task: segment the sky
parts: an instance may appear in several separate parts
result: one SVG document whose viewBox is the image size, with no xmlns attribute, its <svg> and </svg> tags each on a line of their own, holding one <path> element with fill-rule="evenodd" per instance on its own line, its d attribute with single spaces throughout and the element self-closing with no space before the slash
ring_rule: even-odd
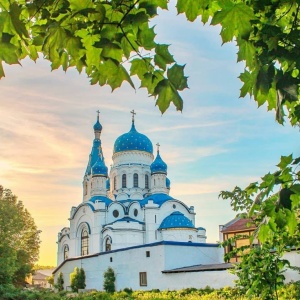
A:
<svg viewBox="0 0 300 300">
<path fill-rule="evenodd" d="M 130 130 L 132 108 L 137 112 L 135 119 L 136 129 L 149 137 L 153 144 L 160 143 L 160 154 L 168 166 L 168 177 L 171 181 L 171 196 L 195 207 L 197 227 L 205 227 L 207 231 L 207 242 L 215 242 L 219 240 L 218 226 L 231 220 L 235 215 L 228 202 L 217 198 L 221 190 L 231 190 L 236 186 L 245 187 L 270 171 L 275 171 L 281 155 L 300 155 L 299 130 L 288 125 L 282 126 L 276 123 L 274 112 L 268 112 L 266 107 L 257 108 L 257 104 L 250 98 L 239 98 L 239 90 L 243 84 L 237 78 L 243 69 L 243 63 L 236 64 L 236 48 L 234 43 L 222 45 L 219 33 L 220 28 L 201 24 L 199 20 L 189 24 L 183 15 L 176 16 L 175 8 L 171 6 L 169 11 L 160 11 L 154 22 L 157 42 L 170 44 L 170 50 L 179 64 L 186 64 L 185 71 L 189 78 L 189 88 L 181 93 L 184 103 L 183 112 L 177 112 L 173 105 L 163 116 L 155 105 L 155 100 L 149 97 L 144 89 L 133 89 L 126 83 L 112 93 L 110 87 L 91 86 L 85 74 L 79 75 L 76 70 L 68 70 L 65 74 L 62 70 L 50 71 L 50 64 L 41 58 L 35 63 L 28 60 L 22 61 L 22 66 L 5 66 L 6 77 L 0 80 L 0 183 L 19 197 L 33 217 L 41 233 L 40 265 L 56 265 L 57 232 L 69 224 L 68 218 L 71 207 L 81 204 L 82 198 L 82 181 L 94 137 L 93 126 L 96 120 L 96 110 L 100 110 L 100 121 L 103 127 L 101 137 L 106 166 L 112 163 L 113 145 L 118 136 Z M 137 88 L 139 83 L 135 80 Z"/>
</svg>

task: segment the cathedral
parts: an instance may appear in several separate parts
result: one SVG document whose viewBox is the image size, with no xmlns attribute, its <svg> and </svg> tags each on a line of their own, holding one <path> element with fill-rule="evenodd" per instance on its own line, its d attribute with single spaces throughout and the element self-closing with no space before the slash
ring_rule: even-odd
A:
<svg viewBox="0 0 300 300">
<path fill-rule="evenodd" d="M 116 289 L 130 288 L 135 289 L 177 289 L 196 286 L 187 275 L 189 268 L 199 266 L 193 272 L 209 270 L 208 266 L 218 266 L 223 265 L 223 253 L 218 244 L 206 243 L 206 229 L 195 226 L 195 212 L 193 206 L 189 206 L 177 199 L 170 196 L 171 184 L 168 176 L 166 159 L 167 155 L 161 151 L 157 142 L 155 150 L 152 143 L 148 137 L 137 131 L 135 121 L 135 114 L 133 110 L 130 130 L 117 138 L 113 146 L 112 164 L 109 171 L 105 163 L 101 143 L 102 126 L 99 119 L 99 110 L 94 128 L 94 138 L 86 169 L 83 178 L 83 190 L 82 201 L 79 205 L 71 207 L 69 219 L 70 225 L 59 232 L 58 237 L 57 267 L 54 271 L 55 279 L 62 272 L 67 290 L 69 285 L 69 276 L 75 267 L 81 267 L 85 270 L 87 288 L 103 290 L 103 274 L 110 266 L 116 273 Z M 201 285 L 206 286 L 206 280 L 203 279 Z"/>
</svg>

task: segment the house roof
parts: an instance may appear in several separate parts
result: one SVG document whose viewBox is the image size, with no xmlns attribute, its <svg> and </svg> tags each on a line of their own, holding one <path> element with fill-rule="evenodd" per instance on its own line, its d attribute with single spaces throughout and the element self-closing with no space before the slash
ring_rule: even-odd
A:
<svg viewBox="0 0 300 300">
<path fill-rule="evenodd" d="M 223 233 L 234 232 L 247 231 L 245 230 L 255 229 L 256 227 L 252 220 L 251 219 L 238 217 L 238 218 L 235 219 L 224 225 L 221 231 Z"/>
<path fill-rule="evenodd" d="M 33 281 L 34 280 L 46 280 L 46 279 L 48 276 L 44 274 L 37 272 L 32 276 Z"/>
</svg>

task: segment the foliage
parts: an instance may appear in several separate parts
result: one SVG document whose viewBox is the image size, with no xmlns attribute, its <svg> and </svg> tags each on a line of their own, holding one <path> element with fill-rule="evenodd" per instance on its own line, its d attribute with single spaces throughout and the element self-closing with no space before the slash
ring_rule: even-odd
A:
<svg viewBox="0 0 300 300">
<path fill-rule="evenodd" d="M 63 274 L 61 271 L 58 275 L 56 285 L 55 283 L 55 288 L 59 291 L 63 291 L 64 289 L 64 281 Z"/>
<path fill-rule="evenodd" d="M 198 289 L 193 288 L 176 291 L 163 291 L 159 292 L 147 291 L 133 291 L 130 295 L 124 291 L 112 293 L 100 292 L 95 291 L 91 292 L 77 294 L 64 292 L 56 293 L 50 290 L 44 289 L 35 290 L 37 289 L 30 290 L 18 289 L 13 286 L 5 285 L 0 285 L 0 296 L 1 300 L 81 300 L 119 300 L 123 299 L 130 300 L 158 300 L 162 299 L 167 300 L 209 300 L 213 299 L 226 300 L 224 299 L 233 300 L 244 300 L 246 299 L 237 289 L 226 287 L 222 289 L 217 289 L 215 290 L 210 288 Z M 300 291 L 300 282 L 289 284 L 282 287 L 278 290 L 279 299 L 284 300 L 288 299 L 291 300 L 295 300 L 299 299 Z M 262 298 L 253 297 L 252 300 L 259 300 Z"/>
<path fill-rule="evenodd" d="M 106 292 L 110 293 L 114 293 L 115 291 L 115 281 L 116 279 L 114 271 L 111 267 L 109 267 L 104 274 L 104 282 L 103 287 Z"/>
<path fill-rule="evenodd" d="M 82 1 L 68 0 L 55 1 L 51 0 L 19 0 L 13 1 L 1 0 L 0 11 L 0 78 L 5 75 L 2 62 L 9 64 L 16 64 L 26 57 L 36 60 L 40 54 L 52 63 L 52 70 L 61 67 L 65 70 L 74 66 L 80 73 L 84 70 L 91 80 L 91 84 L 110 85 L 113 91 L 126 81 L 134 88 L 131 76 L 137 76 L 143 88 L 147 89 L 149 95 L 156 97 L 156 103 L 163 113 L 172 102 L 178 110 L 182 110 L 183 102 L 179 93 L 187 87 L 187 78 L 184 74 L 184 66 L 177 64 L 167 44 L 156 44 L 154 26 L 150 27 L 150 21 L 157 15 L 158 9 L 168 9 L 168 0 L 124 0 L 100 1 L 86 0 Z M 187 19 L 192 22 L 199 16 L 204 24 L 210 20 L 211 25 L 221 25 L 221 36 L 224 43 L 235 40 L 238 46 L 237 61 L 245 61 L 245 70 L 239 77 L 243 83 L 241 90 L 241 98 L 248 94 L 254 97 L 259 106 L 267 101 L 269 110 L 275 109 L 278 122 L 282 123 L 284 119 L 284 106 L 292 124 L 299 124 L 300 110 L 299 92 L 300 74 L 299 16 L 300 4 L 296 1 L 267 0 L 263 1 L 249 0 L 177 0 L 177 11 L 186 15 Z"/>
<path fill-rule="evenodd" d="M 35 262 L 38 258 L 40 238 L 39 237 L 40 232 L 37 228 L 31 215 L 24 207 L 21 201 L 18 201 L 17 198 L 11 191 L 0 186 L 0 254 L 1 252 L 0 261 L 0 284 L 14 283 L 15 284 L 24 284 L 25 278 L 32 270 Z"/>
<path fill-rule="evenodd" d="M 54 275 L 53 274 L 45 279 L 47 280 L 47 282 L 51 285 L 49 286 L 54 286 Z"/>
<path fill-rule="evenodd" d="M 284 253 L 291 250 L 300 248 L 300 167 L 299 169 L 300 158 L 293 159 L 292 155 L 288 156 L 282 156 L 280 162 L 277 166 L 278 170 L 273 173 L 269 173 L 263 177 L 260 183 L 256 182 L 252 183 L 244 189 L 237 187 L 231 192 L 226 191 L 222 191 L 220 195 L 223 199 L 231 199 L 231 205 L 235 211 L 246 211 L 243 216 L 250 219 L 255 223 L 257 228 L 253 235 L 250 239 L 251 245 L 238 248 L 229 253 L 227 259 L 238 254 L 243 254 L 242 262 L 236 266 L 235 273 L 239 276 L 238 286 L 249 295 L 258 295 L 265 299 L 272 299 L 277 298 L 277 289 L 279 285 L 283 285 L 284 276 L 283 272 L 285 268 L 290 266 L 288 261 L 282 258 Z M 255 248 L 252 244 L 254 240 L 258 240 L 260 246 Z M 224 246 L 232 242 L 232 239 L 225 241 Z"/>
<path fill-rule="evenodd" d="M 78 289 L 83 289 L 86 287 L 85 280 L 85 273 L 83 268 L 81 268 L 75 267 L 73 272 L 70 275 L 70 285 L 73 292 L 78 292 Z"/>
</svg>

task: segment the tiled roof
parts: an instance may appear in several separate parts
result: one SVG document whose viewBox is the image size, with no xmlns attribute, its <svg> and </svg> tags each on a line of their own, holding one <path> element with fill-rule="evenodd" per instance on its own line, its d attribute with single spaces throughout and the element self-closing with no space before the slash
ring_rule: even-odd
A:
<svg viewBox="0 0 300 300">
<path fill-rule="evenodd" d="M 233 268 L 233 264 L 229 263 L 221 263 L 219 264 L 215 264 L 201 265 L 197 265 L 185 267 L 162 271 L 162 273 L 175 273 L 190 272 L 194 272 L 213 271 L 217 271 L 226 270 L 230 268 Z"/>
<path fill-rule="evenodd" d="M 221 231 L 222 232 L 224 233 L 231 232 L 243 231 L 251 229 L 255 229 L 256 227 L 251 219 L 243 218 L 235 218 L 237 219 L 232 221 L 234 222 L 229 222 L 227 226 L 225 225 Z"/>
</svg>

